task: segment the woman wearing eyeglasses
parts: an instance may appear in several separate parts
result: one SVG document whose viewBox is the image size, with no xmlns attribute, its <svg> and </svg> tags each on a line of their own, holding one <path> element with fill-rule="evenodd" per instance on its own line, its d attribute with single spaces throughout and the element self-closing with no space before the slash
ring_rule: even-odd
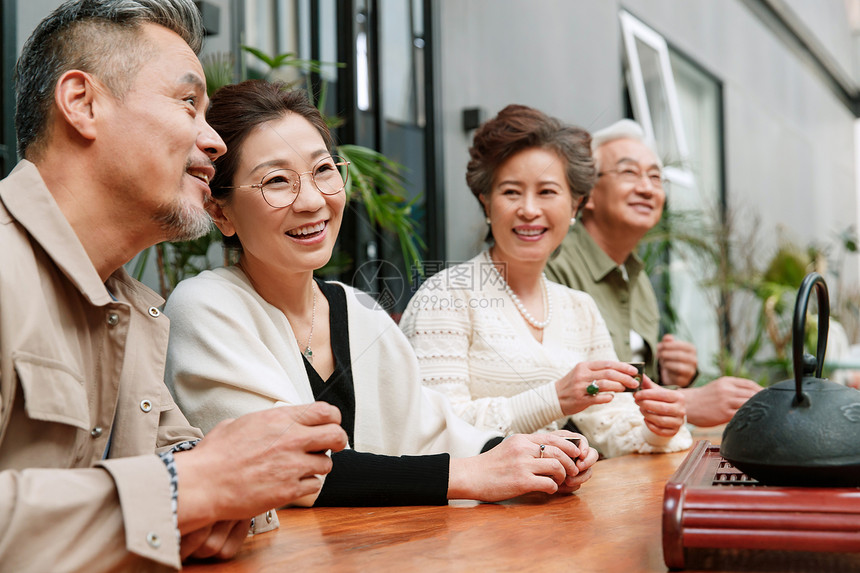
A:
<svg viewBox="0 0 860 573">
<path fill-rule="evenodd" d="M 339 408 L 352 450 L 333 454 L 333 468 L 314 503 L 318 505 L 393 505 L 446 503 L 449 498 L 500 500 L 532 491 L 571 492 L 585 481 L 598 454 L 583 441 L 577 446 L 563 438 L 580 437 L 568 432 L 539 436 L 517 436 L 502 441 L 498 433 L 477 429 L 455 416 L 444 396 L 421 387 L 416 359 L 408 342 L 390 318 L 368 296 L 340 283 L 317 281 L 312 274 L 329 261 L 345 208 L 346 161 L 331 154 L 333 141 L 322 117 L 301 92 L 287 91 L 282 84 L 249 81 L 220 89 L 212 98 L 207 120 L 223 138 L 229 151 L 217 161 L 209 211 L 229 246 L 240 251 L 237 265 L 205 272 L 178 285 L 164 310 L 172 320 L 166 378 L 187 417 L 206 432 L 222 420 L 273 406 L 327 401 Z"/>
<path fill-rule="evenodd" d="M 684 401 L 680 393 L 659 387 L 645 376 L 637 393 L 624 392 L 638 387 L 636 367 L 617 361 L 606 326 L 590 296 L 548 281 L 543 274 L 544 267 L 575 221 L 576 210 L 587 196 L 595 177 L 589 134 L 526 106 L 510 105 L 476 131 L 465 179 L 487 217 L 489 247 L 471 260 L 434 275 L 413 296 L 399 324 L 416 350 L 425 385 L 448 396 L 458 414 L 473 425 L 506 433 L 575 428 L 606 458 L 623 454 L 677 451 L 691 446 L 691 436 L 685 425 Z"/>
</svg>

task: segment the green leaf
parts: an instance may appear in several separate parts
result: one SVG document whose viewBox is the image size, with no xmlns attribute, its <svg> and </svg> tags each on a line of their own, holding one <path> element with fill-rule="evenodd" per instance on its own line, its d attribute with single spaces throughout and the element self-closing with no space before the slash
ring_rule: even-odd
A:
<svg viewBox="0 0 860 573">
<path fill-rule="evenodd" d="M 207 95 L 211 96 L 216 91 L 222 87 L 233 83 L 233 78 L 234 60 L 231 54 L 227 53 L 217 53 L 208 55 L 201 57 L 201 64 L 203 68 L 207 84 Z"/>
<path fill-rule="evenodd" d="M 394 233 L 398 238 L 404 260 L 408 268 L 415 268 L 423 277 L 423 267 L 420 253 L 426 246 L 423 240 L 417 235 L 416 223 L 411 216 L 412 207 L 420 196 L 408 202 L 404 185 L 405 180 L 401 174 L 404 167 L 377 151 L 363 146 L 349 144 L 338 146 L 338 153 L 350 162 L 346 191 L 348 199 L 361 201 L 371 223 Z"/>
<path fill-rule="evenodd" d="M 262 51 L 256 48 L 250 47 L 252 46 L 242 45 L 241 49 L 249 53 L 266 64 L 271 68 L 275 68 L 276 59 L 270 57 Z"/>
</svg>

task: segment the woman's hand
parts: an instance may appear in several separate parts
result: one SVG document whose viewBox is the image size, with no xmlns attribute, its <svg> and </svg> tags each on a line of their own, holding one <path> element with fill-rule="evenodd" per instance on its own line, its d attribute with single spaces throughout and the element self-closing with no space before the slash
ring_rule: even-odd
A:
<svg viewBox="0 0 860 573">
<path fill-rule="evenodd" d="M 597 456 L 596 452 L 587 446 L 587 441 L 577 434 L 565 431 L 552 433 L 532 434 L 517 434 L 504 439 L 501 443 L 487 452 L 470 458 L 452 458 L 450 462 L 448 499 L 473 499 L 483 501 L 500 501 L 532 492 L 554 493 L 575 491 L 590 475 L 590 468 Z M 578 437 L 583 440 L 578 448 L 565 437 Z M 584 470 L 589 475 L 579 477 Z"/>
<path fill-rule="evenodd" d="M 622 392 L 627 388 L 635 388 L 640 384 L 633 378 L 637 373 L 636 368 L 626 363 L 615 361 L 593 361 L 579 363 L 563 377 L 556 382 L 556 390 L 562 410 L 565 415 L 575 414 L 594 404 L 608 403 L 613 397 L 613 392 Z M 587 388 L 592 382 L 597 385 L 599 392 L 593 395 L 589 394 Z"/>
<path fill-rule="evenodd" d="M 686 410 L 683 392 L 664 388 L 651 381 L 647 376 L 643 376 L 642 389 L 634 394 L 634 399 L 643 415 L 646 426 L 655 434 L 666 437 L 672 437 L 678 432 L 685 422 L 686 418 Z"/>
<path fill-rule="evenodd" d="M 576 433 L 572 433 L 565 430 L 561 430 L 552 433 L 565 438 L 578 438 L 580 441 L 578 447 L 581 454 L 574 461 L 578 471 L 578 475 L 568 475 L 564 483 L 559 488 L 559 493 L 572 493 L 580 488 L 592 475 L 592 467 L 598 459 L 598 453 L 596 449 L 589 447 L 587 439 L 583 435 Z"/>
</svg>

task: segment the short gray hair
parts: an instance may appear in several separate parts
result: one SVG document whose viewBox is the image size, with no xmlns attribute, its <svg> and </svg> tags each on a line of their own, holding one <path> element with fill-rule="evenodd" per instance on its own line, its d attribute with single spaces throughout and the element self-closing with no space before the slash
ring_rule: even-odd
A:
<svg viewBox="0 0 860 573">
<path fill-rule="evenodd" d="M 136 37 L 144 23 L 150 23 L 162 26 L 178 34 L 197 55 L 202 47 L 203 27 L 200 12 L 192 0 L 67 0 L 40 23 L 25 44 L 16 66 L 16 106 L 15 119 L 19 155 L 23 157 L 31 147 L 36 149 L 46 141 L 48 128 L 53 109 L 54 90 L 61 75 L 70 70 L 78 69 L 95 75 L 106 85 L 114 97 L 121 98 L 129 88 L 149 48 Z"/>
<path fill-rule="evenodd" d="M 638 141 L 646 145 L 654 154 L 657 159 L 658 165 L 662 168 L 663 164 L 656 147 L 653 139 L 646 137 L 644 130 L 639 123 L 629 119 L 622 119 L 603 129 L 595 132 L 592 135 L 591 148 L 593 155 L 600 146 L 619 139 L 630 139 Z M 595 162 L 598 158 L 595 154 Z"/>
</svg>

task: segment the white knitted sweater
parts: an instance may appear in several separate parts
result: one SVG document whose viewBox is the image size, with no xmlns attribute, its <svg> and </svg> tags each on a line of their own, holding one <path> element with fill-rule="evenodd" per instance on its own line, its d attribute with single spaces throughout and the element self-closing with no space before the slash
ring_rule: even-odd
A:
<svg viewBox="0 0 860 573">
<path fill-rule="evenodd" d="M 460 416 L 478 427 L 500 431 L 507 434 L 557 429 L 566 422 L 553 383 L 582 361 L 617 360 L 609 334 L 593 299 L 586 294 L 549 281 L 548 285 L 552 306 L 552 320 L 544 331 L 542 344 L 535 339 L 482 252 L 470 261 L 447 269 L 428 279 L 412 298 L 399 324 L 416 351 L 424 384 L 447 395 Z M 607 458 L 635 452 L 642 453 L 678 451 L 688 448 L 693 441 L 686 426 L 669 440 L 649 431 L 630 393 L 617 393 L 610 403 L 592 406 L 571 417 L 593 446 Z"/>
</svg>

